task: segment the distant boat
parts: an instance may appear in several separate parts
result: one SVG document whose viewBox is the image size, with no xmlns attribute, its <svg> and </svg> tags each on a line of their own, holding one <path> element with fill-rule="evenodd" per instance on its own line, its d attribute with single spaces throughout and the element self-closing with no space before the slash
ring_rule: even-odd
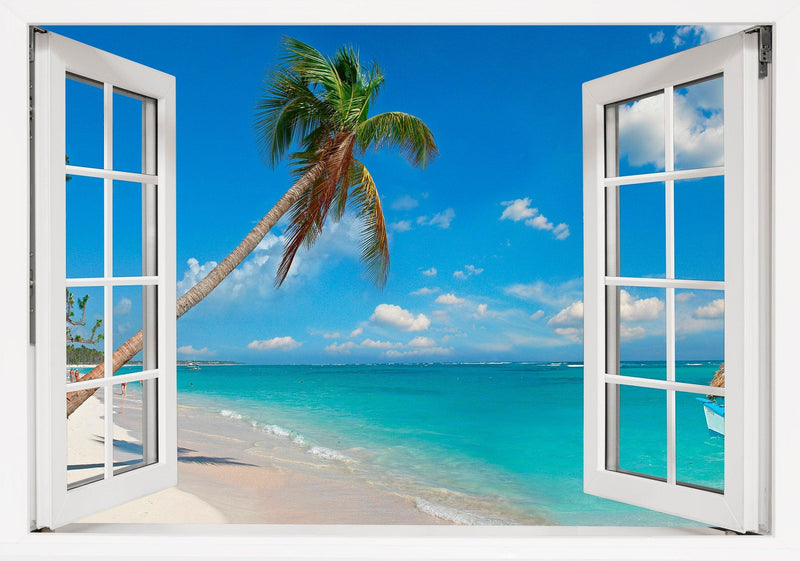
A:
<svg viewBox="0 0 800 561">
<path fill-rule="evenodd" d="M 187 361 L 185 365 L 187 369 L 192 370 L 200 370 L 200 366 L 195 362 Z"/>
<path fill-rule="evenodd" d="M 707 425 L 709 432 L 712 436 L 725 436 L 725 408 L 724 404 L 719 404 L 712 400 L 698 397 L 696 399 L 702 403 Z"/>
</svg>

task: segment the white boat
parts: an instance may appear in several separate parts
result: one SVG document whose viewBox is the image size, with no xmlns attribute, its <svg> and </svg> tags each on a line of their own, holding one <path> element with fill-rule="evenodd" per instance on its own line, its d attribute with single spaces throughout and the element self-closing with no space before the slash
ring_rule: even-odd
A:
<svg viewBox="0 0 800 561">
<path fill-rule="evenodd" d="M 190 370 L 200 370 L 199 366 L 196 362 L 188 361 L 185 363 L 185 367 Z"/>
<path fill-rule="evenodd" d="M 713 436 L 725 436 L 725 406 L 707 398 L 695 398 L 703 404 L 703 408 L 709 433 Z"/>
</svg>

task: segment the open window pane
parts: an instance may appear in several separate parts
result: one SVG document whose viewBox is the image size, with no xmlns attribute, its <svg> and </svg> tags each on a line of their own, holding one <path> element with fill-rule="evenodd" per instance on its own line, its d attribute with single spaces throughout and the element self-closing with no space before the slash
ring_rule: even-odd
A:
<svg viewBox="0 0 800 561">
<path fill-rule="evenodd" d="M 140 331 L 143 331 L 142 341 L 148 342 L 155 339 L 155 333 L 149 332 L 155 328 L 145 325 L 144 319 L 147 307 L 146 300 L 146 294 L 154 293 L 154 287 L 135 285 L 137 286 L 117 286 L 113 288 L 114 299 L 113 303 L 114 323 L 113 348 L 118 349 Z M 144 363 L 144 354 L 140 351 L 125 365 L 117 371 L 115 375 L 128 374 L 158 367 L 155 354 L 148 361 L 147 369 Z"/>
<path fill-rule="evenodd" d="M 678 483 L 700 486 L 720 490 L 724 490 L 724 454 L 725 450 L 724 427 L 724 398 L 710 398 L 700 395 L 680 392 L 676 392 L 676 476 Z"/>
<path fill-rule="evenodd" d="M 157 462 L 158 458 L 157 453 L 157 380 L 144 380 L 113 385 L 114 415 L 114 444 L 113 448 L 114 476 Z"/>
<path fill-rule="evenodd" d="M 114 245 L 113 258 L 114 262 L 113 273 L 115 277 L 136 276 L 142 276 L 142 262 L 143 248 L 142 225 L 143 216 L 142 207 L 142 184 L 123 181 L 114 181 L 114 222 L 113 229 Z"/>
<path fill-rule="evenodd" d="M 66 327 L 66 362 L 68 369 L 66 374 L 68 383 L 80 381 L 85 373 L 103 362 L 104 354 L 105 325 L 104 316 L 104 289 L 100 287 L 71 287 L 66 290 L 65 299 Z"/>
<path fill-rule="evenodd" d="M 618 470 L 666 480 L 667 473 L 666 452 L 666 392 L 662 390 L 619 385 L 619 396 Z M 614 385 L 607 385 L 608 391 L 614 391 Z"/>
<path fill-rule="evenodd" d="M 675 278 L 686 279 L 724 281 L 724 177 L 719 176 L 679 181 L 674 182 L 675 228 Z"/>
<path fill-rule="evenodd" d="M 618 145 L 618 175 L 623 176 L 663 171 L 665 158 L 664 111 L 664 95 L 660 92 L 613 106 L 611 110 L 616 112 Z M 614 176 L 614 170 L 607 170 L 607 177 Z"/>
<path fill-rule="evenodd" d="M 115 87 L 113 97 L 113 170 L 139 173 L 142 172 L 142 149 L 143 111 L 141 98 L 128 93 Z"/>
<path fill-rule="evenodd" d="M 723 141 L 723 77 L 718 77 L 675 88 L 673 100 L 674 106 L 674 140 L 675 170 L 722 166 L 724 162 Z"/>
<path fill-rule="evenodd" d="M 665 192 L 663 183 L 636 185 L 624 185 L 616 187 L 618 194 L 618 241 L 619 245 L 618 272 L 608 271 L 609 276 L 657 278 L 666 278 L 665 229 Z"/>
<path fill-rule="evenodd" d="M 102 278 L 104 273 L 104 183 L 102 179 L 73 175 L 68 175 L 66 183 L 66 233 L 65 237 L 66 253 L 66 278 Z"/>
<path fill-rule="evenodd" d="M 103 402 L 103 388 L 97 390 L 71 415 L 67 424 L 67 486 L 69 490 L 104 478 L 104 465 L 105 416 Z M 68 394 L 69 399 L 76 394 Z"/>
<path fill-rule="evenodd" d="M 654 379 L 666 380 L 666 355 L 665 288 L 629 287 L 607 287 L 607 307 L 610 318 L 609 326 L 615 326 L 608 334 L 609 356 L 608 373 Z"/>
<path fill-rule="evenodd" d="M 724 291 L 696 290 L 675 290 L 676 320 L 676 339 L 675 343 L 676 359 L 676 381 L 704 385 L 710 385 L 715 373 L 725 360 L 724 331 L 725 298 Z"/>
<path fill-rule="evenodd" d="M 72 165 L 102 169 L 104 165 L 104 97 L 102 85 L 76 76 L 67 76 L 65 85 L 66 93 L 65 115 L 66 135 L 66 158 L 68 163 Z"/>
</svg>

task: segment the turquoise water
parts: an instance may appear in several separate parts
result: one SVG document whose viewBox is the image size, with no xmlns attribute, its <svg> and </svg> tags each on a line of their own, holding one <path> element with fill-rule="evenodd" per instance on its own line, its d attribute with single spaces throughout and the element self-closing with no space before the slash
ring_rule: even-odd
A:
<svg viewBox="0 0 800 561">
<path fill-rule="evenodd" d="M 301 366 L 203 366 L 199 371 L 178 367 L 178 397 L 181 404 L 206 408 L 209 412 L 258 427 L 324 459 L 337 460 L 383 481 L 402 481 L 404 493 L 419 497 L 419 508 L 436 509 L 430 502 L 431 490 L 462 498 L 448 504 L 447 518 L 470 512 L 468 496 L 496 511 L 490 522 L 525 522 L 530 517 L 544 518 L 546 523 L 564 525 L 683 525 L 691 522 L 583 494 L 582 487 L 583 368 L 565 363 L 509 363 L 497 364 L 339 365 Z M 620 468 L 656 476 L 666 477 L 666 395 L 663 391 L 623 387 L 620 400 Z M 723 438 L 708 435 L 702 407 L 692 394 L 676 395 L 678 480 L 722 489 Z M 678 363 L 678 380 L 708 384 L 719 362 Z M 659 377 L 664 363 L 623 363 L 622 373 L 647 377 Z M 465 514 L 471 523 L 482 522 Z"/>
</svg>

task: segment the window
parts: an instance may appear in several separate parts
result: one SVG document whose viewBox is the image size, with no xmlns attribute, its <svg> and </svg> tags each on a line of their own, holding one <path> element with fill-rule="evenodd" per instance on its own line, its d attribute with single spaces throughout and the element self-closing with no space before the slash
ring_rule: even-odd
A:
<svg viewBox="0 0 800 561">
<path fill-rule="evenodd" d="M 799 72 L 789 55 L 775 65 L 781 76 L 777 83 L 778 115 L 776 126 L 776 234 L 774 371 L 776 392 L 774 400 L 775 446 L 775 532 L 772 538 L 658 538 L 658 549 L 677 557 L 701 551 L 710 558 L 763 557 L 791 559 L 797 557 L 795 505 L 800 497 L 794 472 L 798 461 L 794 430 L 798 420 L 795 404 L 799 384 L 794 374 L 795 320 L 798 309 L 795 293 L 795 240 L 800 239 L 800 224 L 793 217 L 797 205 L 795 185 L 795 132 L 800 126 L 792 102 Z M 217 539 L 189 539 L 169 533 L 157 537 L 153 528 L 136 531 L 148 535 L 136 553 L 144 557 L 189 555 L 238 557 L 257 551 L 262 555 L 291 555 L 312 558 L 335 551 L 351 557 L 381 555 L 376 551 L 393 551 L 406 556 L 425 554 L 447 558 L 502 555 L 537 558 L 572 556 L 587 559 L 608 556 L 608 547 L 625 548 L 625 555 L 645 557 L 653 553 L 652 531 L 645 537 L 636 537 L 625 531 L 610 540 L 605 529 L 599 538 L 588 535 L 526 539 L 512 533 L 490 532 L 496 539 L 485 540 L 470 529 L 470 534 L 452 532 L 461 539 L 434 540 L 409 531 L 407 539 L 397 540 L 396 535 L 341 529 L 335 539 L 310 532 L 292 538 L 279 530 L 266 537 L 242 539 L 239 535 L 224 536 L 222 530 L 203 530 L 202 536 L 214 535 Z M 26 144 L 20 140 L 27 135 L 27 25 L 39 22 L 125 23 L 133 12 L 120 13 L 118 8 L 136 8 L 136 21 L 178 22 L 247 21 L 258 24 L 279 21 L 308 22 L 309 14 L 298 14 L 283 6 L 225 6 L 224 10 L 198 5 L 190 14 L 177 10 L 181 7 L 164 1 L 156 11 L 124 3 L 92 4 L 93 10 L 77 13 L 72 6 L 5 0 L 0 6 L 4 31 L 0 36 L 5 56 L 0 58 L 5 78 L 0 96 L 6 109 L 0 134 L 7 156 L 5 172 L 8 186 L 0 210 L 0 230 L 6 240 L 22 240 L 27 234 L 27 193 L 21 186 L 27 183 Z M 6 427 L 21 427 L 4 435 L 4 461 L 0 465 L 4 507 L 0 512 L 0 542 L 5 553 L 55 555 L 69 547 L 72 554 L 120 553 L 119 541 L 87 536 L 28 536 L 28 466 L 35 462 L 26 444 L 31 436 L 21 425 L 32 415 L 33 405 L 23 398 L 29 391 L 29 381 L 20 374 L 31 369 L 26 329 L 12 329 L 0 342 L 0 352 L 5 370 L 4 388 L 12 398 L 0 411 L 0 423 Z M 569 12 L 558 12 L 558 6 L 541 14 L 540 7 L 494 3 L 492 14 L 475 15 L 466 10 L 457 14 L 431 3 L 411 18 L 455 22 L 498 21 L 569 21 L 590 17 L 599 23 L 623 21 L 713 19 L 715 14 L 733 20 L 777 21 L 781 49 L 790 54 L 798 50 L 798 21 L 793 1 L 743 5 L 719 3 L 685 10 L 673 7 L 667 16 L 653 12 L 651 7 L 611 1 L 604 4 L 602 15 L 585 3 L 586 12 L 569 6 Z M 4 272 L 0 279 L 6 301 L 7 319 L 24 324 L 27 313 L 27 287 L 21 272 L 27 269 L 28 248 L 22 243 L 4 246 Z M 312 15 L 316 21 L 344 22 L 367 17 L 372 21 L 388 21 L 385 12 L 352 13 L 340 6 L 330 6 Z M 361 541 L 365 533 L 373 537 L 367 542 Z"/>
<path fill-rule="evenodd" d="M 36 285 L 37 437 L 37 526 L 57 527 L 90 513 L 173 485 L 177 482 L 175 408 L 174 222 L 174 78 L 52 33 L 36 33 L 35 63 L 36 127 L 34 137 L 36 172 Z M 119 441 L 113 428 L 128 394 L 128 385 L 139 406 L 134 411 L 136 441 Z M 133 365 L 119 369 L 120 357 L 129 348 Z M 97 364 L 80 369 L 74 362 Z M 132 335 L 134 343 L 122 345 Z"/>
<path fill-rule="evenodd" d="M 741 33 L 584 84 L 585 320 L 585 376 L 584 485 L 587 492 L 741 531 L 768 531 L 769 412 L 769 219 L 768 148 L 759 119 L 769 124 L 769 77 L 759 74 L 759 39 L 766 40 L 770 31 Z M 692 330 L 686 323 L 715 321 L 723 330 L 717 337 L 714 358 L 725 364 L 725 387 L 711 387 L 711 377 L 697 379 L 691 367 Z M 684 417 L 699 398 L 708 407 L 709 428 L 724 435 L 714 442 L 693 443 Z M 632 362 L 626 341 L 646 334 L 641 320 L 659 318 L 662 324 L 646 327 L 658 335 L 648 355 L 635 358 L 652 362 Z M 663 418 L 663 432 L 640 434 L 643 417 Z M 701 478 L 683 478 L 683 467 L 693 462 L 710 466 Z M 698 302 L 694 317 L 686 310 L 689 301 Z M 660 234 L 643 236 L 648 228 Z"/>
</svg>

